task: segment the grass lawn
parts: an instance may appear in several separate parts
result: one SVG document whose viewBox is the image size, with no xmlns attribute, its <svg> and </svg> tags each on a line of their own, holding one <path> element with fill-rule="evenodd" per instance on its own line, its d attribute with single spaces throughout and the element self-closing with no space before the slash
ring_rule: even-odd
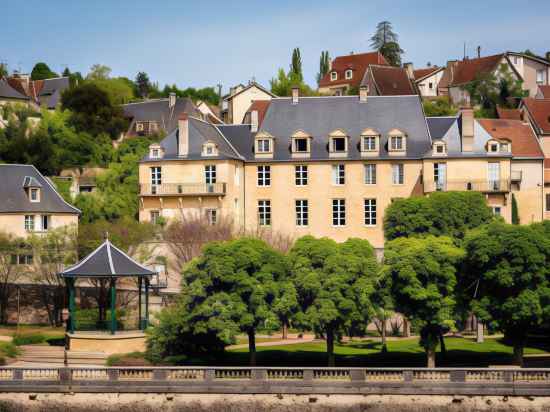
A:
<svg viewBox="0 0 550 412">
<path fill-rule="evenodd" d="M 279 337 L 264 337 L 260 338 L 256 338 L 256 344 L 260 343 L 281 341 L 280 340 L 282 339 Z M 237 338 L 236 345 L 243 344 L 248 344 L 248 337 L 246 336 L 238 336 Z"/>
<path fill-rule="evenodd" d="M 38 325 L 19 325 L 19 329 L 16 325 L 0 325 L 0 335 L 7 336 L 18 337 L 14 341 L 15 345 L 28 344 L 36 344 L 45 345 L 52 344 L 56 341 L 58 346 L 64 339 L 65 331 L 63 327 L 54 327 Z"/>
<path fill-rule="evenodd" d="M 380 352 L 381 343 L 371 340 L 353 341 L 348 343 L 335 345 L 336 362 L 337 366 L 367 366 L 402 367 L 425 366 L 425 353 L 418 344 L 418 338 L 393 340 L 388 342 L 388 352 L 384 354 Z M 512 347 L 503 343 L 501 339 L 489 338 L 482 344 L 478 344 L 472 339 L 468 338 L 446 337 L 445 341 L 448 353 L 444 357 L 439 351 L 437 355 L 437 366 L 444 366 L 485 367 L 491 365 L 499 365 L 512 364 Z M 301 344 L 257 347 L 257 366 L 326 366 L 326 345 L 323 341 Z M 221 362 L 226 365 L 246 365 L 248 361 L 248 349 L 235 349 L 227 351 Z M 550 352 L 550 344 L 542 339 L 538 342 L 530 342 L 524 354 L 545 354 Z"/>
<path fill-rule="evenodd" d="M 4 358 L 12 358 L 18 355 L 18 351 L 17 347 L 12 343 L 10 342 L 4 342 L 0 341 L 0 366 L 4 364 L 6 359 Z"/>
</svg>

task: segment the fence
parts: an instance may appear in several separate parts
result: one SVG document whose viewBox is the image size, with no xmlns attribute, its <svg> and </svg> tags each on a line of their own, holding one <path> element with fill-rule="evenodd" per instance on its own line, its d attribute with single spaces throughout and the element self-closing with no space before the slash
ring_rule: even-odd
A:
<svg viewBox="0 0 550 412">
<path fill-rule="evenodd" d="M 67 392 L 134 393 L 171 393 L 262 394 L 388 394 L 477 395 L 484 396 L 493 395 L 550 396 L 550 369 L 515 369 L 407 368 L 286 368 L 218 367 L 141 367 L 111 368 L 76 367 L 60 368 L 53 367 L 39 368 L 3 367 L 0 371 L 0 392 Z"/>
</svg>

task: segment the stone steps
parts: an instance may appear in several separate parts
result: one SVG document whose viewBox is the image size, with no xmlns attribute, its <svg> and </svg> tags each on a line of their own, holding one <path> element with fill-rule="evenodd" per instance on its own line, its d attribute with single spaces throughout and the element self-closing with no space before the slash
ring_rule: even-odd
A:
<svg viewBox="0 0 550 412">
<path fill-rule="evenodd" d="M 64 348 L 57 346 L 25 345 L 20 347 L 21 351 L 21 355 L 18 357 L 18 361 L 30 363 L 47 363 L 64 364 Z M 67 351 L 67 357 L 68 363 L 72 365 L 76 364 L 83 365 L 104 365 L 107 358 L 107 355 L 101 352 L 77 351 Z"/>
</svg>

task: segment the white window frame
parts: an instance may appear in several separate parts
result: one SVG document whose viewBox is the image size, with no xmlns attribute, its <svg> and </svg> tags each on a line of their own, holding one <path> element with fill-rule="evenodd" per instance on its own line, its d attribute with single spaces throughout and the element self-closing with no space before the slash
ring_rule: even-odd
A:
<svg viewBox="0 0 550 412">
<path fill-rule="evenodd" d="M 402 163 L 396 163 L 392 164 L 392 184 L 395 185 L 403 185 L 404 183 L 404 164 Z"/>
<path fill-rule="evenodd" d="M 204 172 L 205 182 L 207 185 L 211 185 L 216 183 L 217 181 L 217 169 L 216 165 L 215 165 L 209 164 L 211 165 L 205 165 L 204 168 Z"/>
<path fill-rule="evenodd" d="M 346 200 L 342 198 L 332 199 L 332 227 L 342 227 L 346 226 Z"/>
<path fill-rule="evenodd" d="M 35 203 L 41 202 L 40 201 L 40 189 L 31 187 L 30 189 L 29 187 L 29 198 L 30 202 Z M 36 197 L 33 198 L 33 192 L 36 196 Z"/>
<path fill-rule="evenodd" d="M 336 186 L 340 186 L 345 185 L 345 164 L 341 163 L 337 164 L 333 164 L 332 167 L 332 184 Z"/>
<path fill-rule="evenodd" d="M 41 224 L 41 231 L 47 231 L 50 229 L 51 223 L 51 216 L 49 215 L 42 215 L 40 216 Z"/>
<path fill-rule="evenodd" d="M 378 149 L 378 136 L 372 135 L 362 135 L 361 138 L 362 147 L 362 151 L 367 152 L 376 152 Z M 371 147 L 371 143 L 373 143 L 373 147 Z"/>
<path fill-rule="evenodd" d="M 391 136 L 390 139 L 390 150 L 393 151 L 403 151 L 405 146 L 404 137 L 404 136 L 399 135 L 397 136 Z M 398 145 L 395 143 L 399 142 L 400 144 Z"/>
<path fill-rule="evenodd" d="M 491 206 L 492 211 L 494 216 L 502 216 L 502 206 Z"/>
<path fill-rule="evenodd" d="M 258 165 L 257 168 L 257 186 L 260 187 L 267 187 L 271 186 L 271 169 L 270 165 Z"/>
<path fill-rule="evenodd" d="M 444 162 L 438 162 L 434 164 L 434 183 L 436 191 L 446 191 L 447 169 L 447 164 Z"/>
<path fill-rule="evenodd" d="M 35 216 L 33 215 L 25 215 L 24 218 L 24 227 L 25 231 L 30 232 L 36 231 L 35 230 Z"/>
<path fill-rule="evenodd" d="M 156 159 L 160 158 L 160 149 L 158 148 L 152 148 L 151 151 L 151 158 L 155 158 Z"/>
<path fill-rule="evenodd" d="M 216 225 L 218 221 L 218 210 L 214 208 L 207 208 L 209 209 L 205 209 L 206 216 L 208 224 L 212 226 Z"/>
<path fill-rule="evenodd" d="M 487 173 L 489 189 L 492 191 L 500 189 L 501 171 L 500 162 L 488 162 L 487 166 L 488 174 Z"/>
<path fill-rule="evenodd" d="M 347 137 L 339 136 L 335 136 L 330 138 L 330 151 L 333 153 L 346 153 L 348 148 L 347 141 Z M 336 147 L 336 141 L 340 141 L 338 140 L 342 139 L 344 144 L 344 146 L 343 150 L 337 150 Z"/>
<path fill-rule="evenodd" d="M 151 185 L 154 186 L 158 186 L 162 184 L 162 168 L 159 166 L 152 166 L 154 167 L 150 167 L 151 181 Z"/>
<path fill-rule="evenodd" d="M 308 184 L 308 166 L 306 165 L 295 165 L 295 185 L 300 187 L 309 185 Z"/>
<path fill-rule="evenodd" d="M 372 227 L 377 225 L 377 198 L 364 198 L 364 225 Z"/>
<path fill-rule="evenodd" d="M 260 199 L 262 200 L 258 200 L 258 222 L 259 226 L 271 226 L 271 201 L 266 199 Z"/>
<path fill-rule="evenodd" d="M 336 71 L 331 71 L 330 78 L 331 81 L 336 81 L 338 79 L 338 75 Z"/>
<path fill-rule="evenodd" d="M 293 138 L 292 139 L 292 145 L 293 153 L 299 153 L 303 154 L 311 152 L 310 151 L 310 145 L 309 138 L 305 137 L 295 137 Z M 305 151 L 299 150 L 298 149 L 297 141 L 299 140 L 304 140 L 306 144 L 306 149 Z"/>
<path fill-rule="evenodd" d="M 367 185 L 376 185 L 377 183 L 377 164 L 375 163 L 368 163 L 364 164 L 364 183 Z"/>
<path fill-rule="evenodd" d="M 353 70 L 349 69 L 348 68 L 345 72 L 345 79 L 348 80 L 352 79 L 353 77 Z"/>
<path fill-rule="evenodd" d="M 159 210 L 151 210 L 150 213 L 150 222 L 155 225 L 158 224 L 158 220 L 160 219 L 161 215 Z"/>
<path fill-rule="evenodd" d="M 259 138 L 257 139 L 256 140 L 256 147 L 257 153 L 272 153 L 272 139 L 268 138 Z M 267 144 L 267 147 L 264 145 Z"/>
<path fill-rule="evenodd" d="M 307 199 L 295 199 L 296 226 L 301 227 L 307 227 L 309 224 L 309 203 Z"/>
<path fill-rule="evenodd" d="M 536 74 L 536 83 L 539 85 L 545 85 L 546 83 L 546 70 L 544 69 L 537 69 Z"/>
</svg>

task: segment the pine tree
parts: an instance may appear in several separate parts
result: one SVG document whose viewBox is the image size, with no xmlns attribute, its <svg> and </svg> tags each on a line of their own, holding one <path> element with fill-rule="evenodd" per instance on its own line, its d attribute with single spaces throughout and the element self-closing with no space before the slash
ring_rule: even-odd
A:
<svg viewBox="0 0 550 412">
<path fill-rule="evenodd" d="M 299 48 L 295 48 L 293 51 L 292 55 L 292 59 L 290 68 L 290 72 L 296 76 L 300 81 L 303 79 L 302 68 L 302 64 L 300 50 Z"/>
<path fill-rule="evenodd" d="M 393 31 L 392 24 L 388 21 L 383 21 L 378 23 L 375 34 L 371 38 L 371 47 L 376 50 L 379 50 L 387 43 L 393 42 L 397 43 L 398 39 L 398 35 Z"/>
<path fill-rule="evenodd" d="M 135 81 L 137 90 L 140 97 L 144 98 L 147 97 L 150 91 L 151 87 L 150 81 L 148 75 L 144 72 L 138 72 L 137 76 Z"/>
</svg>

